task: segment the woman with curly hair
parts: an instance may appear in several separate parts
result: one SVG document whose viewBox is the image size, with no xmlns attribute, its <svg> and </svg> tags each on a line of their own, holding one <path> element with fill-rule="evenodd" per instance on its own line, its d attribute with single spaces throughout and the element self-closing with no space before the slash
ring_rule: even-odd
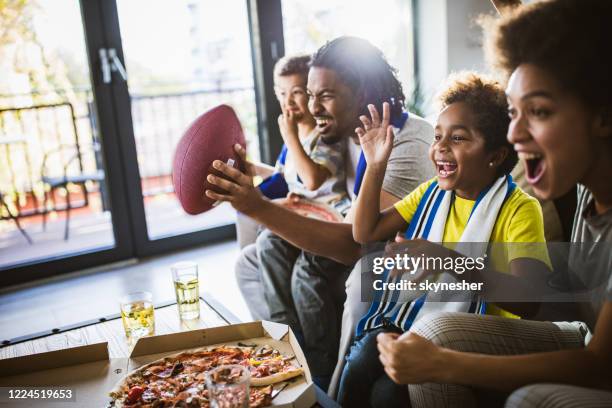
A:
<svg viewBox="0 0 612 408">
<path fill-rule="evenodd" d="M 488 50 L 495 66 L 509 78 L 506 93 L 508 97 L 510 122 L 508 137 L 524 166 L 527 179 L 538 196 L 548 199 L 558 198 L 576 185 L 580 186 L 572 237 L 572 243 L 605 244 L 612 242 L 612 58 L 610 51 L 612 32 L 612 2 L 605 0 L 553 0 L 533 3 L 508 13 L 491 27 L 488 36 Z M 612 282 L 609 277 L 612 261 L 599 259 L 607 267 L 608 275 L 590 304 L 594 319 L 585 314 L 585 324 L 541 322 L 506 319 L 502 317 L 446 313 L 426 317 L 418 322 L 404 335 L 381 334 L 378 338 L 378 350 L 386 372 L 397 384 L 408 384 L 412 407 L 473 406 L 484 395 L 506 398 L 506 407 L 612 407 Z M 594 271 L 589 268 L 580 268 L 579 260 L 571 256 L 568 264 L 587 283 Z M 587 327 L 594 332 L 591 339 L 587 334 Z"/>
</svg>

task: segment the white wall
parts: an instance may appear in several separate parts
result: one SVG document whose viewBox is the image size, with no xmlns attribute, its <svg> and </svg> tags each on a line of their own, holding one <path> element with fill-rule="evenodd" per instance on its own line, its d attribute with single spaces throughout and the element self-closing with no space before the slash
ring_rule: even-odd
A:
<svg viewBox="0 0 612 408">
<path fill-rule="evenodd" d="M 434 94 L 438 86 L 441 78 L 446 77 L 447 73 L 448 62 L 447 23 L 447 0 L 418 0 L 417 3 L 417 66 L 418 78 L 422 94 L 425 96 L 425 111 L 428 112 L 429 99 L 428 96 Z"/>
<path fill-rule="evenodd" d="M 449 73 L 467 69 L 481 71 L 486 71 L 482 49 L 482 31 L 475 21 L 476 17 L 483 13 L 494 13 L 495 9 L 489 0 L 417 0 L 418 16 L 417 41 L 418 57 L 418 72 L 420 85 L 426 101 L 425 111 L 429 114 L 433 113 L 431 99 Z"/>
</svg>

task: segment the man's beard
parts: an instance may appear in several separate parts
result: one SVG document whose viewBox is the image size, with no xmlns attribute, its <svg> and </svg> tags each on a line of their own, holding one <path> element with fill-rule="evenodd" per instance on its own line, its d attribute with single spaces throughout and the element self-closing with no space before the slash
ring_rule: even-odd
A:
<svg viewBox="0 0 612 408">
<path fill-rule="evenodd" d="M 359 144 L 359 140 L 356 134 L 353 129 L 363 126 L 363 125 L 359 120 L 344 130 L 336 130 L 333 134 L 325 135 L 321 135 L 321 139 L 323 143 L 328 144 L 333 144 L 338 142 L 345 137 L 349 139 L 353 139 L 355 143 Z"/>
<path fill-rule="evenodd" d="M 342 134 L 338 132 L 336 132 L 336 133 L 328 135 L 321 135 L 321 141 L 326 144 L 330 145 L 339 142 L 342 138 Z"/>
<path fill-rule="evenodd" d="M 328 144 L 332 144 L 336 143 L 340 141 L 344 138 L 348 138 L 357 137 L 353 130 L 358 126 L 362 125 L 360 121 L 358 125 L 356 124 L 347 128 L 343 130 L 336 130 L 333 134 L 321 135 L 321 139 L 323 143 Z"/>
</svg>

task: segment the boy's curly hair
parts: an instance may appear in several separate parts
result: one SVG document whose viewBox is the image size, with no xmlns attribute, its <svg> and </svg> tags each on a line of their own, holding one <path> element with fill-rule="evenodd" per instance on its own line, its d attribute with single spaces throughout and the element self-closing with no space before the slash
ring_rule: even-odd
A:
<svg viewBox="0 0 612 408">
<path fill-rule="evenodd" d="M 462 102 L 466 104 L 474 115 L 476 129 L 485 137 L 485 149 L 490 152 L 506 147 L 507 156 L 498 169 L 499 176 L 510 173 L 518 161 L 517 154 L 507 139 L 507 134 L 510 121 L 508 114 L 508 108 L 507 99 L 503 87 L 495 80 L 485 75 L 472 72 L 465 71 L 450 75 L 444 88 L 436 97 L 441 110 L 454 103 Z"/>
<path fill-rule="evenodd" d="M 490 64 L 504 73 L 506 78 L 520 65 L 528 63 L 543 69 L 563 87 L 591 108 L 609 108 L 612 104 L 612 53 L 610 47 L 612 36 L 612 0 L 555 0 L 553 1 L 540 1 L 520 7 L 502 18 L 495 20 L 483 21 L 486 34 L 485 50 Z"/>
<path fill-rule="evenodd" d="M 359 114 L 369 116 L 367 105 L 372 103 L 381 113 L 383 102 L 389 102 L 390 106 L 391 119 L 395 120 L 401 116 L 404 108 L 405 97 L 401 83 L 398 79 L 396 69 L 389 64 L 381 50 L 376 47 L 366 40 L 357 37 L 341 36 L 327 43 L 317 50 L 312 57 L 311 66 L 326 68 L 335 71 L 339 78 L 357 94 L 363 95 L 363 104 Z"/>
<path fill-rule="evenodd" d="M 287 76 L 297 74 L 307 77 L 308 74 L 311 57 L 309 54 L 300 54 L 296 55 L 291 55 L 285 56 L 279 59 L 275 64 L 273 73 L 274 77 L 281 76 Z"/>
</svg>

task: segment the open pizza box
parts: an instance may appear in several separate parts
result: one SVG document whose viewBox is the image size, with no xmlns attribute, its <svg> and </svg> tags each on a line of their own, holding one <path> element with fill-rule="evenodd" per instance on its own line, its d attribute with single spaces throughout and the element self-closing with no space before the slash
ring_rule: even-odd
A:
<svg viewBox="0 0 612 408">
<path fill-rule="evenodd" d="M 282 353 L 295 355 L 298 363 L 304 370 L 304 375 L 291 382 L 273 400 L 273 407 L 310 408 L 316 403 L 315 390 L 305 357 L 293 333 L 287 325 L 264 321 L 260 321 L 142 338 L 138 340 L 131 353 L 129 358 L 109 358 L 107 343 L 102 343 L 8 359 L 0 360 L 0 387 L 51 387 L 59 389 L 71 389 L 74 394 L 73 400 L 63 400 L 67 407 L 106 407 L 109 402 L 108 392 L 128 373 L 141 366 L 168 355 L 195 348 L 214 345 L 235 345 L 239 342 L 250 344 L 268 345 L 277 349 Z M 20 402 L 10 401 L 10 406 L 62 406 L 61 402 L 47 402 L 27 400 Z M 0 406 L 9 401 L 3 397 Z"/>
</svg>

